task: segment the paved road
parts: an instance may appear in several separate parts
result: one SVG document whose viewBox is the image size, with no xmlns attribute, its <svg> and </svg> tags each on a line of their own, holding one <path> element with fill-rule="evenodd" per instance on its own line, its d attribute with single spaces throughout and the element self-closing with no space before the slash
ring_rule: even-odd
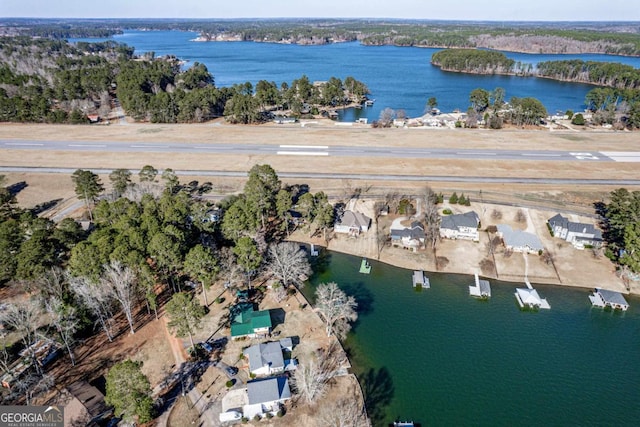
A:
<svg viewBox="0 0 640 427">
<path fill-rule="evenodd" d="M 290 145 L 242 144 L 230 143 L 226 144 L 216 143 L 199 144 L 163 142 L 145 143 L 117 142 L 104 142 L 0 140 L 0 149 L 45 150 L 80 152 L 145 152 L 168 153 L 212 153 L 219 154 L 317 156 L 362 157 L 456 159 L 524 160 L 557 161 L 599 161 L 640 162 L 640 152 L 577 152 L 542 150 L 507 150 L 420 148 L 350 146 Z"/>
<path fill-rule="evenodd" d="M 386 174 L 343 174 L 337 173 L 291 172 L 278 172 L 279 178 L 313 179 L 332 180 L 360 180 L 430 182 L 450 182 L 493 183 L 542 184 L 585 185 L 598 185 L 635 186 L 640 185 L 640 179 L 582 179 L 560 178 L 537 178 L 503 177 L 461 176 L 445 176 Z M 66 168 L 36 167 L 12 167 L 0 166 L 0 172 L 29 173 L 60 173 L 69 175 L 79 168 L 83 168 L 85 166 L 79 165 L 74 167 Z M 246 177 L 248 172 L 234 171 L 174 170 L 176 174 L 180 176 Z M 110 174 L 114 169 L 103 169 L 91 168 L 93 172 L 99 174 Z M 140 170 L 131 169 L 131 173 L 138 173 Z"/>
</svg>

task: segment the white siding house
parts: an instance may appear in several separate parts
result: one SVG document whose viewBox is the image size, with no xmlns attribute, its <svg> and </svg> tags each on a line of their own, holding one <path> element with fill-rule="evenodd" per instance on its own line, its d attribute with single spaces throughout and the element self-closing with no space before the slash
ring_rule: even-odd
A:
<svg viewBox="0 0 640 427">
<path fill-rule="evenodd" d="M 502 238 L 506 248 L 518 252 L 533 254 L 545 249 L 544 248 L 538 237 L 534 234 L 519 230 L 514 230 L 508 225 L 504 224 L 496 225 L 498 230 L 497 235 Z"/>
<path fill-rule="evenodd" d="M 480 223 L 480 219 L 475 211 L 471 211 L 463 214 L 447 215 L 442 217 L 440 228 L 440 235 L 442 238 L 455 239 L 464 239 L 468 240 L 479 241 L 479 232 L 478 227 Z"/>
<path fill-rule="evenodd" d="M 372 220 L 362 213 L 348 210 L 346 210 L 336 221 L 334 225 L 334 232 L 348 234 L 352 236 L 357 236 L 362 232 L 368 231 Z"/>
<path fill-rule="evenodd" d="M 572 222 L 560 214 L 558 214 L 548 220 L 548 223 L 555 237 L 559 238 L 571 243 L 577 248 L 584 248 L 585 245 L 590 245 L 596 247 L 601 246 L 603 241 L 601 231 L 591 224 Z"/>
</svg>

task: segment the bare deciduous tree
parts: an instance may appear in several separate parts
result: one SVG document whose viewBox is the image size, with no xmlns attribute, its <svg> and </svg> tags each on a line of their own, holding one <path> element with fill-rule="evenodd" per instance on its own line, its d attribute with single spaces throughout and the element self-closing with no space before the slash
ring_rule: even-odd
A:
<svg viewBox="0 0 640 427">
<path fill-rule="evenodd" d="M 11 392 L 7 398 L 10 399 L 18 399 L 22 396 L 24 396 L 26 405 L 30 405 L 34 396 L 39 393 L 49 391 L 55 384 L 55 379 L 51 374 L 31 373 L 24 375 L 17 379 L 12 387 Z"/>
<path fill-rule="evenodd" d="M 37 340 L 37 332 L 41 315 L 41 310 L 39 305 L 34 301 L 25 301 L 27 302 L 11 303 L 7 304 L 0 319 L 3 324 L 8 326 L 15 331 L 20 337 L 24 346 L 32 360 L 35 361 L 34 365 L 38 374 L 42 374 L 42 368 L 36 356 L 36 350 L 34 345 Z"/>
<path fill-rule="evenodd" d="M 347 296 L 345 292 L 341 290 L 334 281 L 329 283 L 324 283 L 319 285 L 315 293 L 316 297 L 316 310 L 319 314 L 325 323 L 326 327 L 327 336 L 334 334 L 340 339 L 344 338 L 350 329 L 350 322 L 357 320 L 357 303 L 353 296 Z"/>
<path fill-rule="evenodd" d="M 71 346 L 73 343 L 73 334 L 76 332 L 79 322 L 76 316 L 76 311 L 74 307 L 65 304 L 62 300 L 55 296 L 45 302 L 45 306 L 46 310 L 49 315 L 51 324 L 56 329 L 68 352 L 72 365 L 75 366 L 75 358 Z"/>
<path fill-rule="evenodd" d="M 292 385 L 298 394 L 300 399 L 309 404 L 314 404 L 326 394 L 329 381 L 333 378 L 341 373 L 346 361 L 342 350 L 336 341 L 332 341 L 328 348 L 318 350 L 313 358 L 304 364 L 300 364 L 294 372 L 292 379 Z"/>
<path fill-rule="evenodd" d="M 279 303 L 285 300 L 287 296 L 287 289 L 279 282 L 278 282 L 272 285 L 272 294 L 275 301 Z"/>
<path fill-rule="evenodd" d="M 437 208 L 437 196 L 430 187 L 427 186 L 424 190 L 424 213 L 423 211 L 425 226 L 425 238 L 430 244 L 432 249 L 435 250 L 438 241 L 440 237 L 440 226 L 441 218 Z"/>
<path fill-rule="evenodd" d="M 270 245 L 268 251 L 268 262 L 266 267 L 268 271 L 280 280 L 285 290 L 291 283 L 301 289 L 304 285 L 304 281 L 311 273 L 311 268 L 308 261 L 306 253 L 302 250 L 298 244 L 291 242 L 284 242 Z"/>
<path fill-rule="evenodd" d="M 330 402 L 321 408 L 317 417 L 321 425 L 329 427 L 367 427 L 371 425 L 368 419 L 363 405 L 357 397 L 359 393 L 353 389 L 344 395 L 349 396 Z"/>
<path fill-rule="evenodd" d="M 514 220 L 519 223 L 523 223 L 527 221 L 527 215 L 524 210 L 520 209 L 519 208 L 515 215 Z"/>
<path fill-rule="evenodd" d="M 101 278 L 101 284 L 110 290 L 112 296 L 121 306 L 130 327 L 131 334 L 136 333 L 133 324 L 133 308 L 139 297 L 137 282 L 137 277 L 134 270 L 124 265 L 118 261 L 112 261 L 110 264 L 103 267 L 104 272 Z"/>
<path fill-rule="evenodd" d="M 502 213 L 500 210 L 494 209 L 493 210 L 491 214 L 491 218 L 495 220 L 503 219 L 502 218 Z"/>
<path fill-rule="evenodd" d="M 88 279 L 83 277 L 70 277 L 69 282 L 72 291 L 97 319 L 104 331 L 109 341 L 113 342 L 113 334 L 112 330 L 113 322 L 112 318 L 114 313 L 114 302 L 110 291 L 105 287 L 92 282 Z"/>
</svg>

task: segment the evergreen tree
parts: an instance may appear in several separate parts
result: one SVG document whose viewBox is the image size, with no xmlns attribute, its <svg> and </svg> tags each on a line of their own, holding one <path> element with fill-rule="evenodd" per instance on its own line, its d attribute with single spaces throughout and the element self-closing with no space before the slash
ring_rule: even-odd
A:
<svg viewBox="0 0 640 427">
<path fill-rule="evenodd" d="M 105 402 L 114 407 L 115 416 L 122 418 L 127 421 L 142 423 L 146 423 L 152 419 L 153 401 L 151 397 L 151 389 L 149 379 L 141 372 L 142 362 L 135 362 L 131 360 L 125 360 L 114 365 L 109 371 L 106 376 L 106 391 Z"/>
</svg>

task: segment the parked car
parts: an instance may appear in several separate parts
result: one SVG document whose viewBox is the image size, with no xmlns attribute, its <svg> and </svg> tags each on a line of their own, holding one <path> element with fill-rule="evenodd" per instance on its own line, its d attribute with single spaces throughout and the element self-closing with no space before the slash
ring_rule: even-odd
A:
<svg viewBox="0 0 640 427">
<path fill-rule="evenodd" d="M 228 366 L 224 368 L 226 372 L 229 376 L 233 376 L 237 374 L 238 372 L 238 368 L 232 366 Z"/>
<path fill-rule="evenodd" d="M 203 342 L 200 344 L 203 349 L 208 353 L 214 352 L 213 351 L 214 349 L 211 344 L 210 344 L 206 342 Z"/>
</svg>

